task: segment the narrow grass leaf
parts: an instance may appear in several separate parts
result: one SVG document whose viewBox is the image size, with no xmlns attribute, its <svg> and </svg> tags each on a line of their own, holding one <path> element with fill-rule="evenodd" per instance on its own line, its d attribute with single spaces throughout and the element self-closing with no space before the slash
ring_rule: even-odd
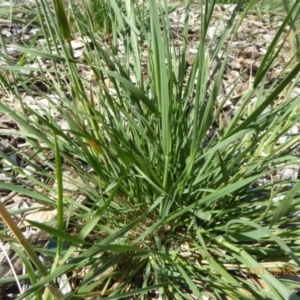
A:
<svg viewBox="0 0 300 300">
<path fill-rule="evenodd" d="M 270 231 L 256 223 L 246 220 L 230 220 L 226 225 L 226 230 L 228 230 L 228 227 L 232 224 L 238 223 L 245 224 L 249 226 L 254 227 L 261 231 L 262 232 L 266 235 L 270 236 L 290 257 L 296 262 L 299 267 L 300 267 L 300 261 L 296 255 L 291 251 L 290 247 L 289 247 L 283 242 L 281 238 L 277 236 Z"/>
<path fill-rule="evenodd" d="M 38 228 L 50 234 L 51 235 L 55 236 L 73 244 L 77 246 L 81 244 L 86 245 L 90 245 L 92 244 L 83 240 L 83 239 L 72 236 L 67 233 L 57 229 L 53 228 L 52 227 L 42 223 L 36 222 L 31 220 L 27 220 L 27 222 L 33 226 Z"/>
<path fill-rule="evenodd" d="M 177 268 L 179 271 L 183 276 L 186 282 L 190 288 L 194 296 L 198 298 L 196 299 L 200 299 L 203 300 L 201 293 L 199 291 L 192 280 L 191 279 L 189 275 L 185 272 L 184 268 L 177 264 Z"/>
<path fill-rule="evenodd" d="M 290 208 L 293 201 L 295 197 L 299 192 L 300 188 L 300 182 L 294 185 L 294 186 L 280 202 L 279 206 L 277 207 L 273 213 L 273 216 L 269 226 L 270 230 L 274 224 L 283 216 L 286 215 L 287 212 Z"/>
<path fill-rule="evenodd" d="M 54 8 L 59 29 L 63 36 L 64 40 L 69 41 L 71 40 L 71 36 L 69 23 L 67 17 L 65 8 L 63 0 L 53 0 Z"/>
</svg>

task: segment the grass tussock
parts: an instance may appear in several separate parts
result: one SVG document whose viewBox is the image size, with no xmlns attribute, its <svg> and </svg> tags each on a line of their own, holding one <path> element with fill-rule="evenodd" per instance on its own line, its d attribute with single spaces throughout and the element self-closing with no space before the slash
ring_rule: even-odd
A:
<svg viewBox="0 0 300 300">
<path fill-rule="evenodd" d="M 19 297 L 31 299 L 128 299 L 146 299 L 157 294 L 163 299 L 202 299 L 205 295 L 224 300 L 225 295 L 234 299 L 298 299 L 293 292 L 296 283 L 278 277 L 270 268 L 299 268 L 298 213 L 300 209 L 298 177 L 288 182 L 279 180 L 278 174 L 284 166 L 299 164 L 297 153 L 299 137 L 288 133 L 300 121 L 299 98 L 293 94 L 299 79 L 300 64 L 291 57 L 278 81 L 266 84 L 268 73 L 279 54 L 285 38 L 296 33 L 290 25 L 298 14 L 299 7 L 296 3 L 289 7 L 286 16 L 270 44 L 249 88 L 237 101 L 235 113 L 227 123 L 222 116 L 227 101 L 234 97 L 233 92 L 218 98 L 232 41 L 248 12 L 252 11 L 254 0 L 241 10 L 241 3 L 236 7 L 220 38 L 212 43 L 206 43 L 215 1 L 184 2 L 184 27 L 180 51 L 176 53 L 169 14 L 177 6 L 152 0 L 138 4 L 133 1 L 79 1 L 66 3 L 54 0 L 53 4 L 40 0 L 33 9 L 22 8 L 25 16 L 30 13 L 33 21 L 30 26 L 39 28 L 38 36 L 29 43 L 16 45 L 17 59 L 12 62 L 7 44 L 3 37 L 0 72 L 1 96 L 0 111 L 13 119 L 32 153 L 29 157 L 24 150 L 19 151 L 26 165 L 35 166 L 35 172 L 22 179 L 16 176 L 25 172 L 17 164 L 9 165 L 12 171 L 5 174 L 14 180 L 14 185 L 3 182 L 5 188 L 27 195 L 57 210 L 57 219 L 44 223 L 31 221 L 31 225 L 55 237 L 55 246 L 47 251 L 27 242 L 18 252 L 26 266 L 30 287 Z M 201 26 L 197 51 L 191 70 L 187 72 L 186 64 L 189 35 L 189 14 L 195 4 L 201 12 Z M 63 290 L 55 281 L 65 274 L 72 288 L 63 298 Z M 17 22 L 22 21 L 14 11 L 3 9 L 0 14 Z M 18 231 L 8 217 L 5 222 L 22 243 L 22 232 Z M 41 264 L 36 254 L 45 254 L 52 264 Z M 78 56 L 73 41 L 82 43 L 82 53 Z M 254 283 L 252 279 L 259 277 L 264 281 L 265 289 Z M 78 189 L 70 193 L 66 187 L 70 183 Z M 25 99 L 37 99 L 34 107 Z M 0 153 L 3 161 L 8 159 L 8 154 Z M 48 167 L 43 166 L 34 159 L 41 159 Z M 214 63 L 214 74 L 209 73 Z M 265 270 L 259 274 L 254 270 Z"/>
</svg>

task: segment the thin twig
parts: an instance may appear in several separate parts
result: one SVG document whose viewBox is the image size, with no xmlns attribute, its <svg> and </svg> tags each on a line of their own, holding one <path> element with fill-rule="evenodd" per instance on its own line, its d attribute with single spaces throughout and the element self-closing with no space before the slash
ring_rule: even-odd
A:
<svg viewBox="0 0 300 300">
<path fill-rule="evenodd" d="M 12 192 L 7 195 L 8 196 L 3 197 L 0 199 L 1 203 L 5 204 L 4 205 L 11 199 L 16 195 L 19 194 L 15 191 L 12 191 Z"/>
</svg>

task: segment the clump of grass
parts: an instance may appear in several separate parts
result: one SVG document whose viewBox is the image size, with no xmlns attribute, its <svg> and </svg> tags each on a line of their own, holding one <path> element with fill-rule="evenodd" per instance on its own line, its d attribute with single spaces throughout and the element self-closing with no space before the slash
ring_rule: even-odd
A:
<svg viewBox="0 0 300 300">
<path fill-rule="evenodd" d="M 92 6 L 99 13 L 98 8 L 85 1 L 83 6 L 71 4 L 67 13 L 62 2 L 56 0 L 56 17 L 47 1 L 39 1 L 37 14 L 46 43 L 31 47 L 15 47 L 24 56 L 38 62 L 39 78 L 60 102 L 56 103 L 49 95 L 39 90 L 38 94 L 48 99 L 51 107 L 57 109 L 69 126 L 64 130 L 48 109 L 42 115 L 22 101 L 23 96 L 11 80 L 21 77 L 27 66 L 1 66 L 10 76 L 0 76 L 2 88 L 12 95 L 21 108 L 18 112 L 0 102 L 0 109 L 11 116 L 18 124 L 35 153 L 47 161 L 44 151 L 50 149 L 56 150 L 56 163 L 49 161 L 50 171 L 39 168 L 37 174 L 50 179 L 57 178 L 57 190 L 28 174 L 28 179 L 43 188 L 44 193 L 57 192 L 57 199 L 36 193 L 36 197 L 57 206 L 58 218 L 54 229 L 50 224 L 30 223 L 57 237 L 57 249 L 52 254 L 54 262 L 52 269 L 39 280 L 37 273 L 31 272 L 32 287 L 21 296 L 40 297 L 45 285 L 64 274 L 70 275 L 71 271 L 87 270 L 71 292 L 63 299 L 77 299 L 108 296 L 111 300 L 136 295 L 142 299 L 154 289 L 165 299 L 201 299 L 205 294 L 219 298 L 226 295 L 236 299 L 246 299 L 245 290 L 256 299 L 297 299 L 292 291 L 293 283 L 284 283 L 267 271 L 260 275 L 268 287 L 268 291 L 247 280 L 252 270 L 263 268 L 263 262 L 276 267 L 279 261 L 285 266 L 298 266 L 299 243 L 295 241 L 298 231 L 294 224 L 298 218 L 290 215 L 300 210 L 297 179 L 289 193 L 281 189 L 282 182 L 267 180 L 283 164 L 295 164 L 299 158 L 290 154 L 299 144 L 298 137 L 293 137 L 277 148 L 277 142 L 299 119 L 299 98 L 289 96 L 298 79 L 300 64 L 295 65 L 279 84 L 273 85 L 267 92 L 262 88 L 269 70 L 277 56 L 277 45 L 291 16 L 290 12 L 270 46 L 249 90 L 239 101 L 239 107 L 230 123 L 225 125 L 220 116 L 225 101 L 218 103 L 217 99 L 229 49 L 223 46 L 235 33 L 239 24 L 235 22 L 235 12 L 220 40 L 213 49 L 208 49 L 205 39 L 215 1 L 202 1 L 198 7 L 202 9 L 200 42 L 196 58 L 186 83 L 186 63 L 190 1 L 184 2 L 186 14 L 182 48 L 179 55 L 174 55 L 169 23 L 167 3 L 159 4 L 152 0 L 137 9 L 133 1 L 128 1 L 125 8 L 116 1 L 102 2 L 105 12 L 104 22 L 115 19 L 110 24 L 109 43 L 102 42 L 103 32 L 95 30 Z M 79 191 L 87 197 L 80 203 L 64 192 L 64 186 L 69 179 L 62 176 L 65 167 L 80 178 Z M 79 39 L 84 43 L 84 61 L 75 58 L 70 39 Z M 209 68 L 219 53 L 223 57 L 212 82 L 208 72 Z M 207 132 L 218 124 L 217 134 L 207 139 Z M 24 82 L 19 82 L 28 95 L 35 96 Z M 145 65 L 142 55 L 144 45 L 149 49 Z M 122 56 L 117 55 L 117 45 L 124 44 Z M 254 106 L 250 101 L 257 90 L 259 97 Z M 273 203 L 272 198 L 284 194 L 283 201 Z M 52 64 L 49 70 L 40 63 L 46 59 Z M 92 76 L 87 78 L 82 70 L 91 70 Z M 68 249 L 62 252 L 64 242 L 68 244 Z M 252 1 L 245 11 L 243 17 L 251 7 Z M 16 165 L 13 171 L 22 172 Z M 79 254 L 75 259 L 72 255 L 75 251 Z"/>
</svg>

